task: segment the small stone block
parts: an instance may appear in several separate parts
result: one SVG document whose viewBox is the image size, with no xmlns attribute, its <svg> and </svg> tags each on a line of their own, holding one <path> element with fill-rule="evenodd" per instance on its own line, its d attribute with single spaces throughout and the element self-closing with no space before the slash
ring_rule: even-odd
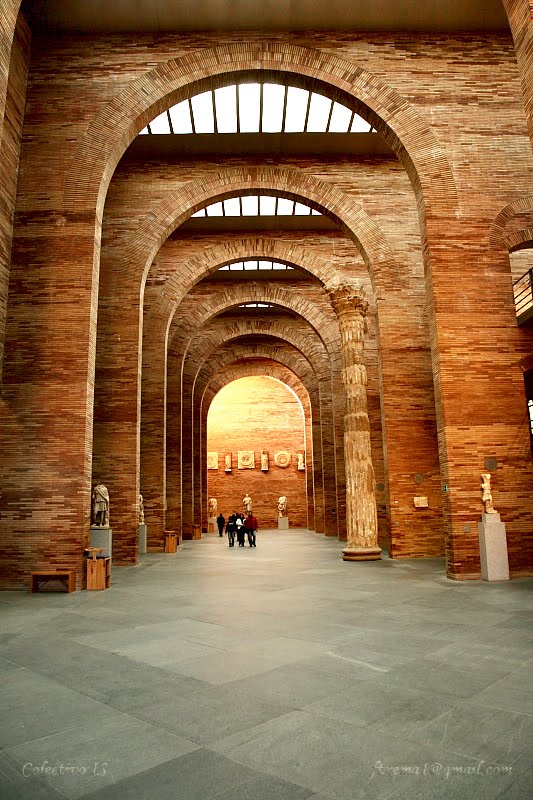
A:
<svg viewBox="0 0 533 800">
<path fill-rule="evenodd" d="M 281 530 L 288 530 L 289 528 L 289 522 L 288 517 L 279 517 L 278 520 L 278 529 Z"/>
<path fill-rule="evenodd" d="M 422 496 L 417 496 L 413 498 L 414 506 L 416 508 L 426 508 L 429 506 L 428 497 Z"/>
</svg>

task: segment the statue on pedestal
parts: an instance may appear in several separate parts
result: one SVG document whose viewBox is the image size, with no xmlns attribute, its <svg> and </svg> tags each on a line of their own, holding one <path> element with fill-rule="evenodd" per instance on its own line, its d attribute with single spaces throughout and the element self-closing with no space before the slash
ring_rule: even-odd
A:
<svg viewBox="0 0 533 800">
<path fill-rule="evenodd" d="M 142 494 L 139 494 L 139 507 L 138 511 L 139 519 L 138 521 L 140 525 L 144 525 L 145 523 L 144 512 L 144 505 L 143 498 Z"/>
<path fill-rule="evenodd" d="M 269 468 L 268 463 L 268 452 L 262 450 L 261 455 L 261 470 L 264 471 L 268 471 Z"/>
<path fill-rule="evenodd" d="M 208 504 L 208 517 L 210 518 L 215 517 L 216 519 L 218 511 L 218 506 L 217 499 L 215 498 L 210 498 Z"/>
<path fill-rule="evenodd" d="M 286 517 L 287 515 L 287 497 L 285 496 L 280 496 L 278 500 L 278 517 Z"/>
<path fill-rule="evenodd" d="M 252 499 L 249 495 L 247 492 L 243 498 L 243 509 L 246 515 L 248 515 L 248 513 L 252 513 Z"/>
<path fill-rule="evenodd" d="M 493 500 L 491 492 L 491 487 L 490 483 L 491 479 L 491 473 L 481 473 L 481 487 L 482 495 L 481 499 L 484 504 L 484 514 L 493 514 L 497 513 L 493 505 Z"/>
<path fill-rule="evenodd" d="M 109 493 L 107 488 L 104 484 L 99 484 L 93 489 L 92 498 L 93 526 L 109 528 Z"/>
<path fill-rule="evenodd" d="M 297 469 L 302 472 L 305 468 L 304 459 L 304 454 L 300 452 L 297 455 Z"/>
</svg>

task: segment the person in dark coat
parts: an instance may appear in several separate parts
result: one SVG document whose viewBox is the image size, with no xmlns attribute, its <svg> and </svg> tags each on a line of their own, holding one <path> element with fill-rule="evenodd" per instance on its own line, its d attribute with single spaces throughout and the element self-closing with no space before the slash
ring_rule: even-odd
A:
<svg viewBox="0 0 533 800">
<path fill-rule="evenodd" d="M 224 516 L 223 515 L 221 511 L 217 518 L 217 524 L 219 532 L 219 536 L 221 537 L 223 536 L 224 526 L 226 521 Z"/>
<path fill-rule="evenodd" d="M 256 518 L 251 511 L 246 518 L 244 523 L 245 527 L 248 537 L 249 547 L 256 547 L 256 535 L 258 528 L 258 522 Z"/>
<path fill-rule="evenodd" d="M 229 543 L 229 547 L 234 547 L 234 541 L 236 529 L 235 522 L 235 515 L 230 515 L 227 522 L 226 526 L 226 530 L 228 537 Z"/>
</svg>

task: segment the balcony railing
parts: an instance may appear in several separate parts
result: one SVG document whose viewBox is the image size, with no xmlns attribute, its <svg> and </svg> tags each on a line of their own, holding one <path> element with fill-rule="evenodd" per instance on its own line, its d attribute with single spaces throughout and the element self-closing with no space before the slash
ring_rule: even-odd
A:
<svg viewBox="0 0 533 800">
<path fill-rule="evenodd" d="M 530 269 L 513 284 L 515 306 L 518 324 L 522 324 L 533 317 L 533 269 Z"/>
</svg>

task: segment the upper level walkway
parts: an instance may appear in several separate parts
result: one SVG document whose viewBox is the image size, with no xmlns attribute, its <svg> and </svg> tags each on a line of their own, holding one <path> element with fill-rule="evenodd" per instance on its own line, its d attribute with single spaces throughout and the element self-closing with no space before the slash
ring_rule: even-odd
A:
<svg viewBox="0 0 533 800">
<path fill-rule="evenodd" d="M 0 618 L 2 646 L 0 792 L 1 798 L 59 798 L 191 800 L 348 800 L 355 798 L 525 798 L 531 786 L 533 634 L 530 627 L 533 579 L 496 584 L 448 582 L 441 561 L 422 560 L 351 563 L 341 561 L 342 543 L 303 530 L 259 533 L 257 548 L 231 548 L 216 535 L 182 545 L 176 554 L 148 554 L 139 567 L 113 569 L 111 590 L 100 592 L 0 594 Z"/>
</svg>

